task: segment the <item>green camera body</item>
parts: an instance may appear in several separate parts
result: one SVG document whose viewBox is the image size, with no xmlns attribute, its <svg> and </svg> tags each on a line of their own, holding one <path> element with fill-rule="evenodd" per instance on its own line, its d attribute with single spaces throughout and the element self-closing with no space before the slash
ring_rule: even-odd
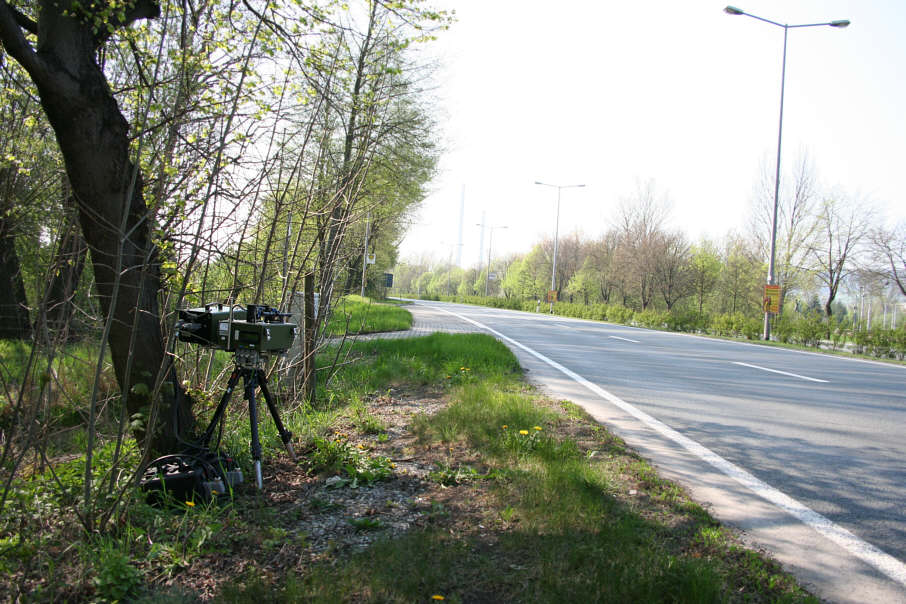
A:
<svg viewBox="0 0 906 604">
<path fill-rule="evenodd" d="M 281 313 L 272 307 L 264 305 L 231 306 L 222 304 L 208 304 L 203 307 L 179 310 L 179 319 L 176 325 L 179 340 L 232 352 L 243 350 L 278 353 L 285 352 L 291 347 L 296 335 L 297 325 L 286 321 L 289 313 Z"/>
</svg>

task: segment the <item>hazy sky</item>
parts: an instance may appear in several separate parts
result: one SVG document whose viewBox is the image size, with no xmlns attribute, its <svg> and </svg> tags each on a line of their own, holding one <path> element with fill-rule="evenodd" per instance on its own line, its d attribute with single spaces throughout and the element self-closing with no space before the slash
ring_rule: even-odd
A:
<svg viewBox="0 0 906 604">
<path fill-rule="evenodd" d="M 765 162 L 772 174 L 777 144 L 783 29 L 747 17 L 724 14 L 725 3 L 701 0 L 628 2 L 603 1 L 449 0 L 439 5 L 455 8 L 459 20 L 431 50 L 442 58 L 438 94 L 445 152 L 430 194 L 401 248 L 404 259 L 431 252 L 436 259 L 455 259 L 462 187 L 466 186 L 462 265 L 477 264 L 483 211 L 488 224 L 508 226 L 494 231 L 493 256 L 527 251 L 534 243 L 553 234 L 557 190 L 532 183 L 585 184 L 586 188 L 562 190 L 560 236 L 577 231 L 594 238 L 605 230 L 623 198 L 633 195 L 639 182 L 653 180 L 658 191 L 673 202 L 671 224 L 695 240 L 705 235 L 720 240 L 729 230 L 744 231 L 755 184 Z M 851 19 L 849 28 L 815 27 L 789 30 L 783 134 L 784 168 L 805 150 L 811 158 L 820 184 L 876 203 L 889 221 L 906 220 L 906 19 L 906 1 L 785 1 L 735 0 L 736 7 L 781 23 L 798 24 Z"/>
</svg>

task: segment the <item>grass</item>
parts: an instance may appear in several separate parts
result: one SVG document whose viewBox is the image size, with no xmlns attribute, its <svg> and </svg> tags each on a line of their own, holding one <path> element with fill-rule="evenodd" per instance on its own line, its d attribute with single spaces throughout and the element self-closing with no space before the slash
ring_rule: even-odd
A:
<svg viewBox="0 0 906 604">
<path fill-rule="evenodd" d="M 345 334 L 364 334 L 406 330 L 412 327 L 412 315 L 397 303 L 378 303 L 368 298 L 352 295 L 346 295 L 335 307 L 328 323 L 327 332 L 329 336 L 341 336 Z"/>
<path fill-rule="evenodd" d="M 470 466 L 441 464 L 430 478 L 447 486 L 479 481 L 489 486 L 501 524 L 517 528 L 499 531 L 491 540 L 478 529 L 457 535 L 439 528 L 414 531 L 399 539 L 383 541 L 342 564 L 321 564 L 303 581 L 286 583 L 284 597 L 318 601 L 424 601 L 436 595 L 453 602 L 482 601 L 681 601 L 685 602 L 754 601 L 814 601 L 771 561 L 733 545 L 733 539 L 699 506 L 688 499 L 679 487 L 661 479 L 645 461 L 630 453 L 622 442 L 598 427 L 573 404 L 539 405 L 536 395 L 523 384 L 510 353 L 501 344 L 484 336 L 436 336 L 407 342 L 377 342 L 364 349 L 372 355 L 369 370 L 375 379 L 398 384 L 406 376 L 417 383 L 439 379 L 451 389 L 452 404 L 435 415 L 416 417 L 414 431 L 424 445 L 459 445 L 488 468 L 482 474 Z M 627 481 L 646 493 L 646 506 L 625 497 Z M 364 365 L 350 371 L 358 381 Z M 577 430 L 584 436 L 581 445 L 572 434 Z"/>
<path fill-rule="evenodd" d="M 450 602 L 671 601 L 694 602 L 753 601 L 815 601 L 772 561 L 739 546 L 734 538 L 676 485 L 660 478 L 654 469 L 570 402 L 546 400 L 525 384 L 516 359 L 503 344 L 487 336 L 437 334 L 424 338 L 359 342 L 350 350 L 357 362 L 345 366 L 333 381 L 328 409 L 297 406 L 282 417 L 300 444 L 301 465 L 282 467 L 306 477 L 308 491 L 293 477 L 277 493 L 259 493 L 250 486 L 223 505 L 175 501 L 169 507 L 151 508 L 135 497 L 118 521 L 102 534 L 85 535 L 71 519 L 78 500 L 79 458 L 57 466 L 57 478 L 65 489 L 48 489 L 51 479 L 44 473 L 17 482 L 0 522 L 0 568 L 10 580 L 0 596 L 27 601 L 66 600 L 188 602 L 198 599 L 198 584 L 226 559 L 244 572 L 228 572 L 207 581 L 207 597 L 226 602 L 297 601 L 413 602 L 439 596 Z M 392 408 L 390 391 L 441 392 L 449 403 L 434 415 L 413 415 L 409 420 L 411 457 L 435 455 L 434 469 L 421 479 L 446 497 L 429 501 L 422 521 L 392 539 L 381 537 L 392 523 L 377 508 L 354 512 L 335 501 L 331 493 L 359 494 L 412 478 L 401 475 L 392 459 L 369 449 L 387 437 L 387 425 L 370 411 L 366 401 L 384 397 Z M 338 523 L 371 543 L 364 551 L 330 549 L 310 559 L 308 536 L 297 528 L 302 518 L 334 512 Z M 248 419 L 230 412 L 226 435 L 234 452 L 248 449 Z M 265 455 L 283 451 L 271 421 L 261 421 Z M 271 457 L 263 461 L 268 472 L 279 462 Z"/>
</svg>

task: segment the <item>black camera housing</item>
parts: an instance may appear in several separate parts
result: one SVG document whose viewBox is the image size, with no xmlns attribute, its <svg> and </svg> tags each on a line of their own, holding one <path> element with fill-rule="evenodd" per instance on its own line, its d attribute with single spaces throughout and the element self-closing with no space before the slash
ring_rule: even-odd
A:
<svg viewBox="0 0 906 604">
<path fill-rule="evenodd" d="M 208 347 L 217 348 L 230 352 L 243 351 L 250 351 L 284 353 L 292 346 L 297 330 L 297 324 L 286 321 L 291 315 L 266 305 L 231 306 L 222 304 L 208 304 L 202 307 L 179 310 L 179 319 L 176 325 L 179 340 Z"/>
</svg>

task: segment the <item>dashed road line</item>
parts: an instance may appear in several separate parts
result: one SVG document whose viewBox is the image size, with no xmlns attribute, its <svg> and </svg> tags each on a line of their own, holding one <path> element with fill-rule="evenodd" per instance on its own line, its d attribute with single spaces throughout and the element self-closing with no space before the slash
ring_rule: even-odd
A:
<svg viewBox="0 0 906 604">
<path fill-rule="evenodd" d="M 793 373 L 768 368 L 742 362 L 733 362 L 733 364 L 756 369 L 777 374 L 793 377 L 804 380 L 820 383 L 828 383 L 828 380 L 814 378 Z"/>
</svg>

